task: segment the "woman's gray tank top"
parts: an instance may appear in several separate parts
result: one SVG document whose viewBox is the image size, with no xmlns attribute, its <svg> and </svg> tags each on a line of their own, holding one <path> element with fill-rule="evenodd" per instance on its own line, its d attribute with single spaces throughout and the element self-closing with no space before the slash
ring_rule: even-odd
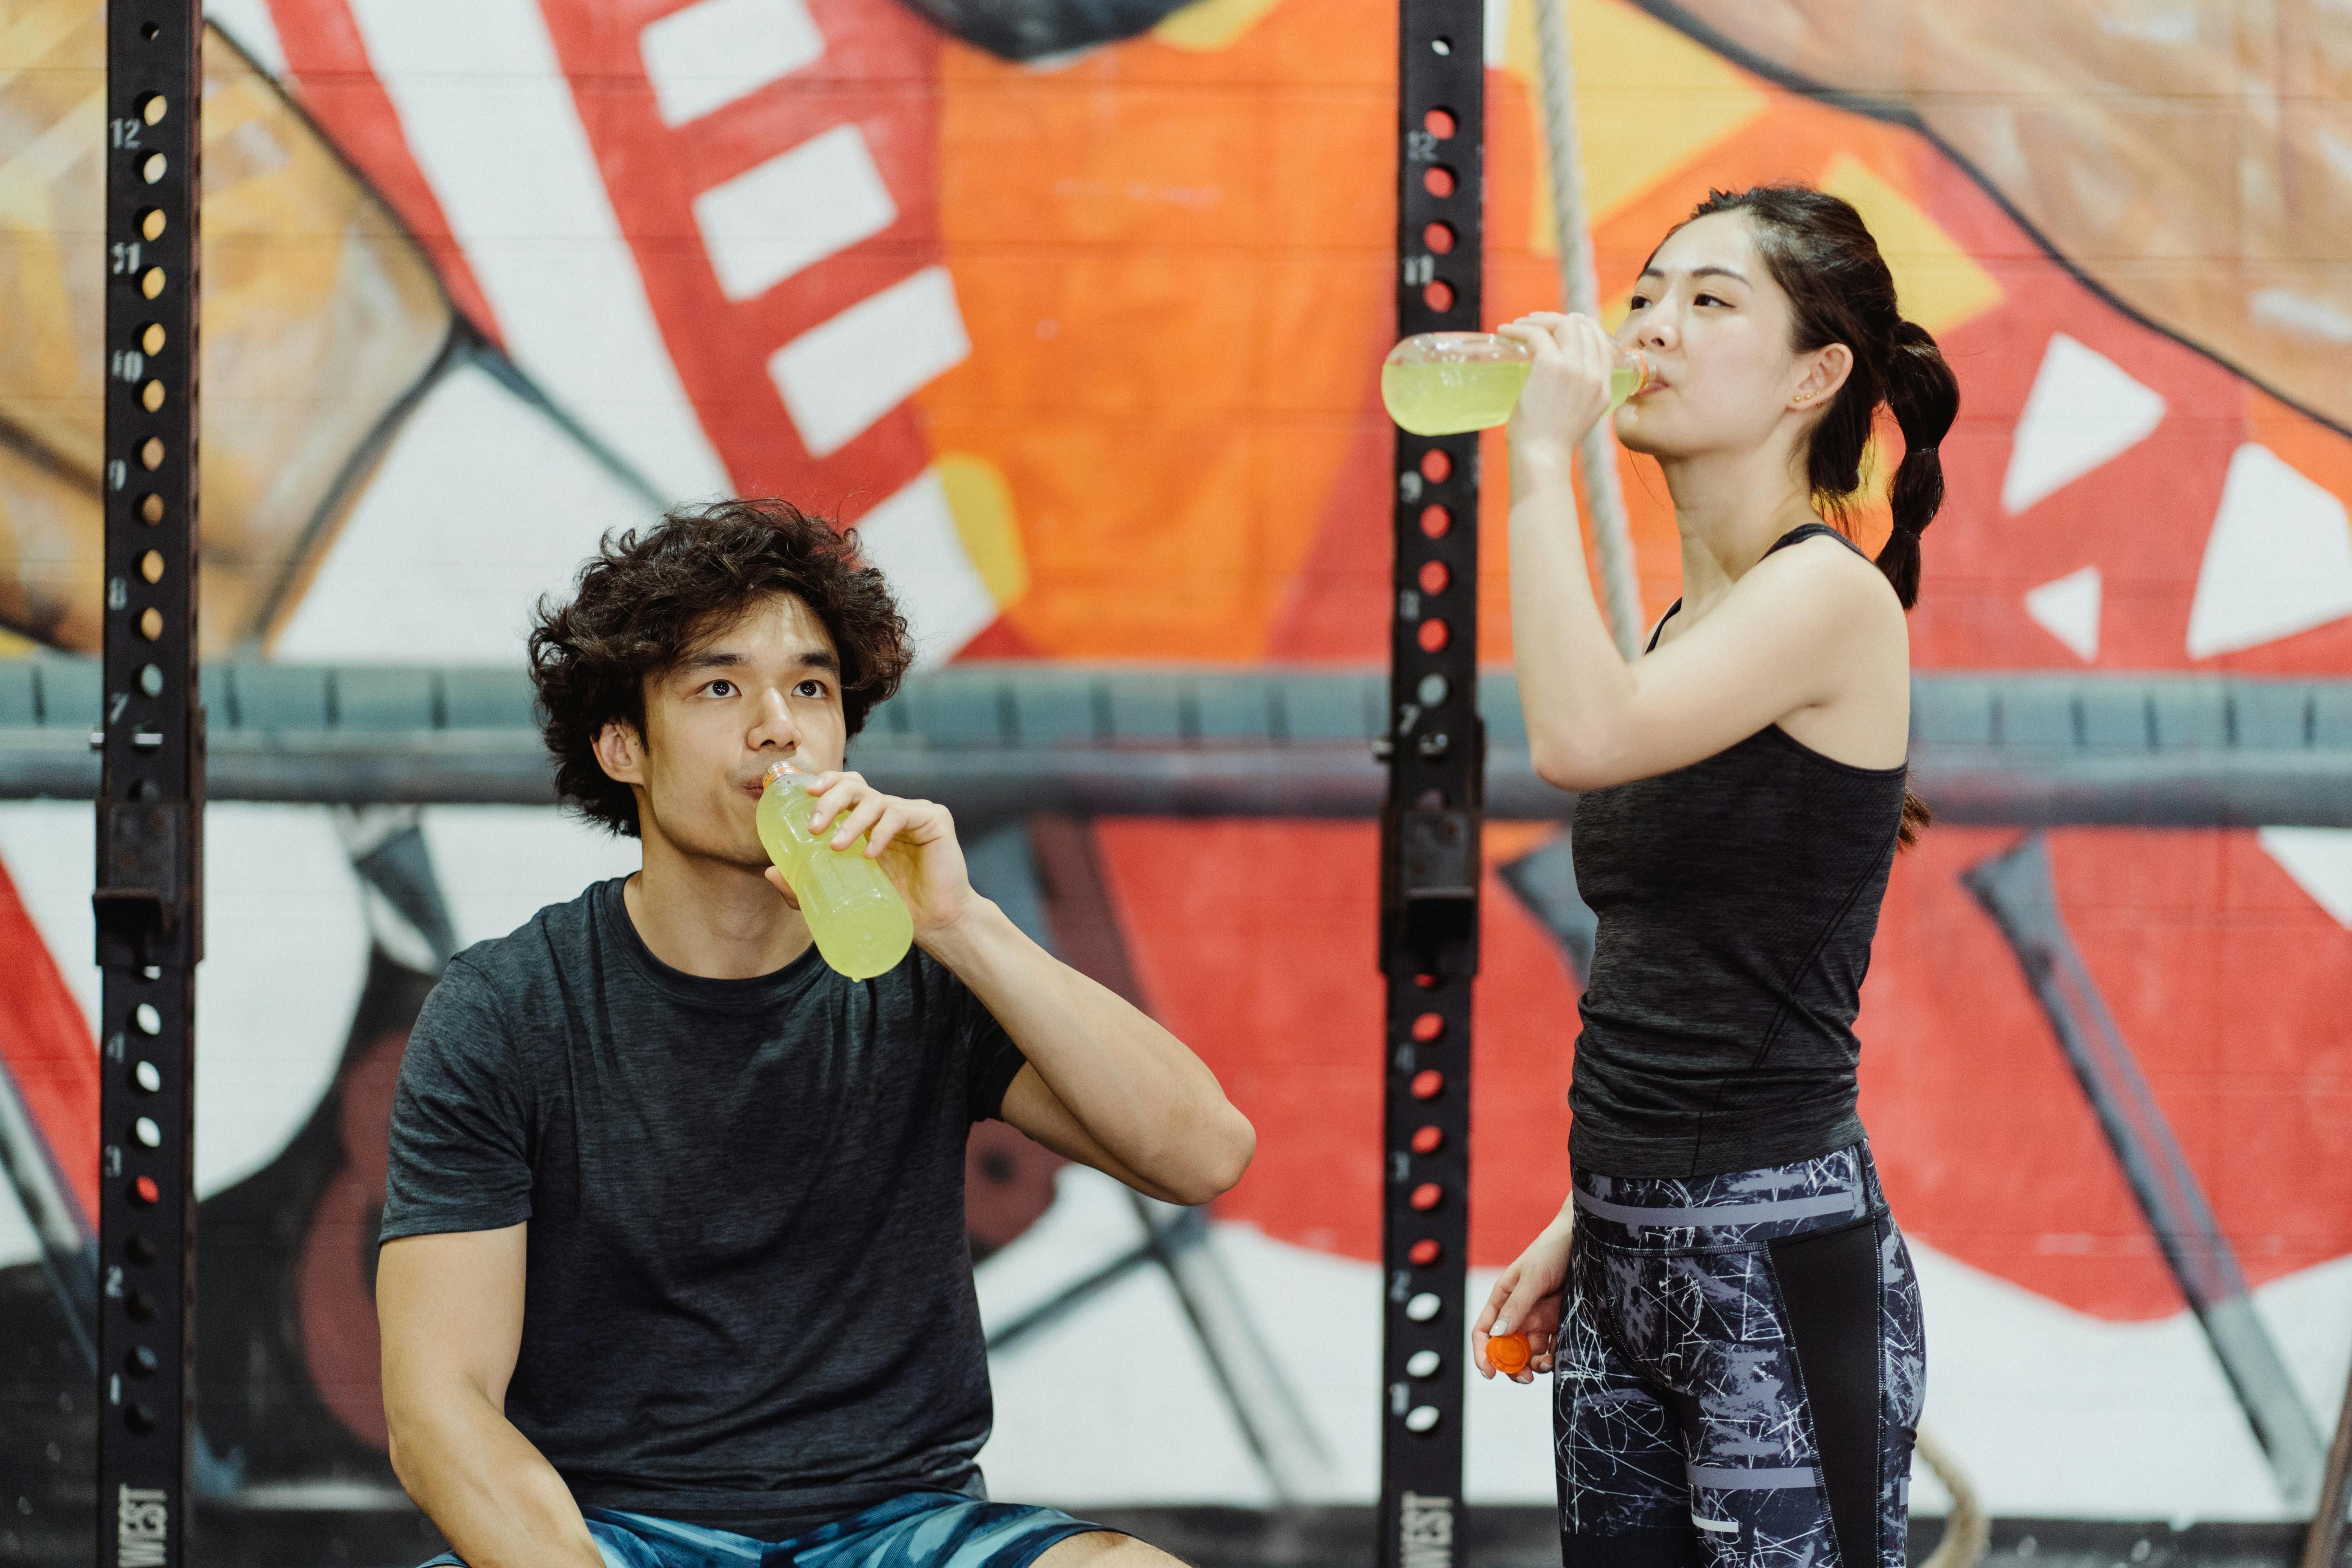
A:
<svg viewBox="0 0 2352 1568">
<path fill-rule="evenodd" d="M 1906 770 L 1858 768 L 1823 757 L 1771 725 L 1711 757 L 1665 773 L 1581 794 L 1574 811 L 1572 845 L 1579 889 L 1599 919 L 1572 1077 L 1570 1157 L 1579 1170 L 1622 1176 L 1698 1176 L 1791 1163 L 1849 1146 L 1864 1136 L 1855 1109 L 1859 1045 L 1852 1027 L 1901 821 Z M 1783 535 L 1774 551 L 1817 534 L 1843 537 L 1817 522 Z"/>
</svg>

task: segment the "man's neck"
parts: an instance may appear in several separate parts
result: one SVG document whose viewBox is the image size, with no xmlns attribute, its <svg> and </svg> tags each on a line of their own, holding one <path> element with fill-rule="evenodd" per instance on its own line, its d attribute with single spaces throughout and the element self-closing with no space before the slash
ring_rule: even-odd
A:
<svg viewBox="0 0 2352 1568">
<path fill-rule="evenodd" d="M 783 900 L 759 870 L 683 851 L 655 829 L 645 836 L 643 868 L 624 885 L 624 905 L 639 937 L 659 961 L 687 974 L 717 979 L 755 978 L 782 969 L 807 950 L 813 939 L 802 916 Z"/>
</svg>

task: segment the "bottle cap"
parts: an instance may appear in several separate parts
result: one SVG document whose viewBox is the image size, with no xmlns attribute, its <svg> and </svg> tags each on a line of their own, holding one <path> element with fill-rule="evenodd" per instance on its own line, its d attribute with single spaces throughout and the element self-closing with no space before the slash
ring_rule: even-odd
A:
<svg viewBox="0 0 2352 1568">
<path fill-rule="evenodd" d="M 806 776 L 788 759 L 783 759 L 771 765 L 762 775 L 762 785 L 763 789 L 774 784 L 779 778 L 788 775 L 798 779 Z"/>
</svg>

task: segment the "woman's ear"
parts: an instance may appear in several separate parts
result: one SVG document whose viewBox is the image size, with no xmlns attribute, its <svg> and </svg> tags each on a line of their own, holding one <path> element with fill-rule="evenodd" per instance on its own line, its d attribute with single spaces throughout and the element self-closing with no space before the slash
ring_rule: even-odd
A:
<svg viewBox="0 0 2352 1568">
<path fill-rule="evenodd" d="M 1790 405 L 1796 410 L 1813 411 L 1828 404 L 1843 385 L 1852 371 L 1854 357 L 1849 346 L 1841 342 L 1833 342 L 1811 353 L 1803 374 L 1790 394 Z"/>
<path fill-rule="evenodd" d="M 635 729 L 616 720 L 607 721 L 596 737 L 593 748 L 595 755 L 604 772 L 617 783 L 645 784 L 643 742 Z"/>
</svg>

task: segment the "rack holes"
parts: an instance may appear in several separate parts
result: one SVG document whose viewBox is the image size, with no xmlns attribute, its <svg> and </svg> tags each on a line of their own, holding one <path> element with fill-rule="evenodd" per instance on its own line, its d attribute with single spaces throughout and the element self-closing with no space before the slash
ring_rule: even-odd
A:
<svg viewBox="0 0 2352 1568">
<path fill-rule="evenodd" d="M 151 322 L 142 327 L 140 342 L 142 348 L 148 356 L 152 357 L 161 353 L 167 341 L 167 333 L 163 324 Z"/>
<path fill-rule="evenodd" d="M 152 1005 L 142 1003 L 135 1010 L 133 1016 L 134 1026 L 142 1034 L 152 1037 L 160 1035 L 162 1024 L 161 1014 Z"/>
<path fill-rule="evenodd" d="M 1443 222 L 1430 222 L 1422 232 L 1423 246 L 1433 254 L 1442 256 L 1450 254 L 1455 247 L 1456 235 L 1452 226 Z"/>
<path fill-rule="evenodd" d="M 1405 1311 L 1408 1320 L 1417 1323 L 1426 1323 L 1437 1318 L 1442 1310 L 1443 1301 L 1435 1293 L 1424 1291 L 1411 1298 L 1406 1303 Z"/>
<path fill-rule="evenodd" d="M 153 184 L 162 181 L 168 170 L 168 161 L 163 153 L 158 152 L 152 153 L 142 162 L 140 172 L 144 184 Z"/>
<path fill-rule="evenodd" d="M 142 26 L 140 32 L 142 40 L 152 42 L 160 36 L 160 26 L 152 21 Z"/>
<path fill-rule="evenodd" d="M 134 1435 L 144 1436 L 153 1433 L 156 1424 L 154 1414 L 143 1404 L 134 1402 L 124 1408 L 124 1424 Z"/>
<path fill-rule="evenodd" d="M 1443 618 L 1432 617 L 1421 621 L 1416 635 L 1417 643 L 1424 653 L 1433 654 L 1443 651 L 1450 642 L 1450 627 Z"/>
<path fill-rule="evenodd" d="M 166 450 L 162 440 L 156 437 L 151 437 L 138 448 L 139 459 L 142 467 L 152 471 L 160 468 L 164 460 Z"/>
<path fill-rule="evenodd" d="M 142 1379 L 152 1377 L 160 1368 L 160 1361 L 152 1348 L 139 1345 L 129 1352 L 124 1360 L 125 1371 L 132 1377 Z"/>
<path fill-rule="evenodd" d="M 1427 1268 L 1435 1264 L 1442 1255 L 1442 1246 L 1436 1239 L 1424 1237 L 1414 1242 L 1408 1251 L 1408 1260 L 1414 1268 Z"/>
<path fill-rule="evenodd" d="M 149 208 L 141 214 L 139 219 L 140 231 L 143 239 L 152 242 L 159 239 L 166 230 L 168 224 L 168 215 L 161 208 Z"/>
<path fill-rule="evenodd" d="M 159 639 L 163 628 L 163 618 L 160 610 L 152 606 L 142 612 L 137 624 L 140 633 L 146 640 L 154 641 Z"/>
<path fill-rule="evenodd" d="M 160 1126 L 152 1118 L 142 1116 L 136 1119 L 132 1125 L 132 1136 L 140 1144 L 149 1149 L 159 1149 L 163 1141 Z"/>
<path fill-rule="evenodd" d="M 1417 574 L 1418 585 L 1424 595 L 1433 595 L 1443 593 L 1451 584 L 1450 569 L 1441 561 L 1432 560 L 1423 563 Z"/>
<path fill-rule="evenodd" d="M 1433 164 L 1424 171 L 1423 180 L 1424 189 L 1431 196 L 1442 199 L 1452 197 L 1457 187 L 1457 178 L 1454 170 L 1444 164 Z"/>
<path fill-rule="evenodd" d="M 1442 976 L 1429 973 L 1416 973 L 1413 978 L 1416 987 L 1425 991 L 1433 991 L 1440 988 L 1443 983 Z"/>
<path fill-rule="evenodd" d="M 1450 310 L 1455 302 L 1455 293 L 1452 285 L 1444 279 L 1433 279 L 1423 287 L 1422 296 L 1424 306 L 1433 312 L 1444 313 Z"/>
<path fill-rule="evenodd" d="M 133 1232 L 125 1239 L 124 1255 L 130 1262 L 142 1267 L 152 1265 L 157 1259 L 158 1254 L 153 1245 L 143 1233 Z"/>
<path fill-rule="evenodd" d="M 1416 697 L 1424 709 L 1434 709 L 1444 704 L 1450 695 L 1450 684 L 1444 676 L 1433 672 L 1423 677 L 1416 688 Z"/>
<path fill-rule="evenodd" d="M 1433 1350 L 1425 1349 L 1417 1352 L 1408 1358 L 1404 1367 L 1408 1375 L 1417 1380 L 1425 1380 L 1434 1376 L 1442 1368 L 1443 1359 L 1439 1352 Z"/>
<path fill-rule="evenodd" d="M 1432 38 L 1430 46 L 1433 53 L 1441 57 L 1449 57 L 1452 52 L 1453 45 L 1450 37 L 1442 36 Z"/>
<path fill-rule="evenodd" d="M 1413 1154 L 1424 1156 L 1433 1154 L 1444 1145 L 1444 1131 L 1433 1123 L 1416 1129 L 1410 1141 L 1410 1146 Z"/>
<path fill-rule="evenodd" d="M 1412 1408 L 1404 1418 L 1405 1428 L 1412 1435 L 1424 1436 L 1433 1434 L 1441 1424 L 1442 1415 L 1434 1405 L 1423 1405 Z"/>
<path fill-rule="evenodd" d="M 137 102 L 138 113 L 147 125 L 153 126 L 161 123 L 169 112 L 169 100 L 163 93 L 151 93 L 142 95 Z"/>
<path fill-rule="evenodd" d="M 1426 1101 L 1433 1100 L 1442 1093 L 1444 1086 L 1444 1074 L 1436 1069 L 1423 1069 L 1413 1076 L 1410 1082 L 1410 1092 L 1415 1100 Z"/>
<path fill-rule="evenodd" d="M 151 663 L 142 668 L 139 678 L 139 685 L 143 694 L 150 698 L 158 698 L 163 693 L 164 680 L 163 672 L 158 665 Z"/>
<path fill-rule="evenodd" d="M 1433 483 L 1444 482 L 1451 477 L 1453 465 L 1450 455 L 1441 448 L 1433 448 L 1423 455 L 1419 461 L 1419 470 L 1425 480 Z"/>
<path fill-rule="evenodd" d="M 1442 539 L 1451 531 L 1452 519 L 1450 511 L 1444 505 L 1433 504 L 1423 508 L 1419 518 L 1420 529 L 1425 537 L 1433 540 Z"/>
<path fill-rule="evenodd" d="M 140 285 L 141 291 L 144 298 L 152 300 L 157 299 L 163 290 L 166 281 L 164 270 L 160 267 L 151 267 L 142 275 Z M 160 405 L 160 390 L 157 400 Z"/>
<path fill-rule="evenodd" d="M 1431 1182 L 1418 1184 L 1411 1192 L 1408 1198 L 1409 1206 L 1417 1212 L 1425 1213 L 1434 1209 L 1443 1202 L 1444 1193 L 1440 1184 Z"/>
<path fill-rule="evenodd" d="M 1423 129 L 1436 140 L 1445 140 L 1454 135 L 1458 129 L 1458 122 L 1454 113 L 1448 109 L 1438 107 L 1427 110 L 1423 119 Z"/>
<path fill-rule="evenodd" d="M 1442 1016 L 1434 1012 L 1423 1012 L 1415 1017 L 1411 1026 L 1411 1036 L 1415 1042 L 1426 1045 L 1440 1039 L 1445 1032 L 1445 1023 Z"/>
<path fill-rule="evenodd" d="M 126 1294 L 124 1300 L 126 1313 L 133 1320 L 142 1322 L 152 1321 L 155 1315 L 155 1302 L 152 1297 L 142 1291 L 134 1289 Z"/>
<path fill-rule="evenodd" d="M 147 382 L 141 389 L 141 404 L 151 414 L 160 411 L 165 401 L 166 390 L 161 379 L 153 379 Z"/>
<path fill-rule="evenodd" d="M 154 1179 L 142 1174 L 132 1182 L 129 1189 L 129 1195 L 133 1204 L 142 1206 L 152 1206 L 160 1201 L 160 1189 Z"/>
<path fill-rule="evenodd" d="M 140 571 L 143 580 L 152 584 L 160 582 L 166 567 L 161 552 L 151 550 L 143 553 L 140 562 Z"/>
<path fill-rule="evenodd" d="M 162 1076 L 155 1063 L 149 1060 L 142 1060 L 134 1066 L 131 1076 L 136 1086 L 142 1093 L 158 1093 L 162 1087 Z"/>
<path fill-rule="evenodd" d="M 150 493 L 142 497 L 137 505 L 137 515 L 142 522 L 152 526 L 162 522 L 164 513 L 164 504 L 160 495 Z"/>
</svg>

